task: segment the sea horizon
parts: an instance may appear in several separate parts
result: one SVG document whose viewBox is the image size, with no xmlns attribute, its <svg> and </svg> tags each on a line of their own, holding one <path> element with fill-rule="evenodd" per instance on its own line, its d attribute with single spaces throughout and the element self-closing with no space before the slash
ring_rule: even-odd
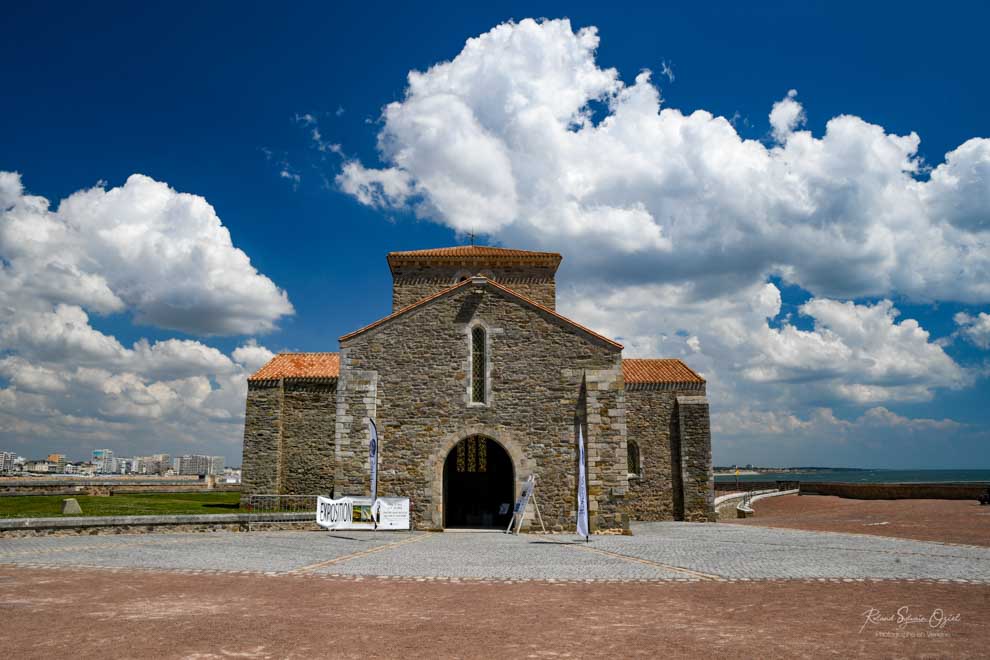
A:
<svg viewBox="0 0 990 660">
<path fill-rule="evenodd" d="M 787 472 L 762 472 L 755 474 L 741 474 L 737 477 L 734 473 L 714 475 L 717 482 L 730 482 L 737 479 L 741 482 L 787 480 L 811 482 L 868 483 L 990 483 L 990 469 L 904 469 L 882 468 L 848 468 L 807 467 L 809 468 L 787 468 Z"/>
</svg>

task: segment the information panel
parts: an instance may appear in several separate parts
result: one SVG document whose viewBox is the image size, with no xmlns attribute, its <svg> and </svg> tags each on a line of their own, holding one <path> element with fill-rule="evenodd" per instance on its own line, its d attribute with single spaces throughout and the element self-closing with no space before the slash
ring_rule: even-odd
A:
<svg viewBox="0 0 990 660">
<path fill-rule="evenodd" d="M 410 507 L 409 498 L 382 497 L 377 499 L 372 508 L 372 513 L 377 520 L 377 528 L 387 530 L 410 530 Z"/>
<path fill-rule="evenodd" d="M 535 475 L 530 475 L 524 483 L 519 497 L 517 500 L 513 509 L 513 515 L 506 532 L 514 531 L 518 534 L 520 528 L 530 499 L 533 493 L 535 486 Z"/>
</svg>

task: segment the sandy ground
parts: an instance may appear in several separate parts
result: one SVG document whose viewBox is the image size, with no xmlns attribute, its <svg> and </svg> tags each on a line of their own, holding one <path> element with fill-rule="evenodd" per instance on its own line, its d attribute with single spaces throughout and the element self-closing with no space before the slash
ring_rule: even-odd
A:
<svg viewBox="0 0 990 660">
<path fill-rule="evenodd" d="M 738 583 L 596 583 L 592 584 L 432 582 L 290 576 L 236 575 L 66 569 L 46 570 L 0 569 L 0 629 L 5 657 L 20 659 L 150 657 L 178 658 L 447 657 L 485 658 L 636 657 L 788 657 L 985 657 L 990 641 L 990 585 L 895 582 L 814 583 L 793 581 Z M 902 626 L 882 619 L 902 613 L 913 621 Z M 875 623 L 865 623 L 872 609 Z"/>
<path fill-rule="evenodd" d="M 722 521 L 738 524 L 821 531 L 849 532 L 881 536 L 977 545 L 990 547 L 990 506 L 980 506 L 976 500 L 860 500 L 814 495 L 791 495 L 771 498 L 754 502 L 755 517 L 747 519 Z"/>
</svg>

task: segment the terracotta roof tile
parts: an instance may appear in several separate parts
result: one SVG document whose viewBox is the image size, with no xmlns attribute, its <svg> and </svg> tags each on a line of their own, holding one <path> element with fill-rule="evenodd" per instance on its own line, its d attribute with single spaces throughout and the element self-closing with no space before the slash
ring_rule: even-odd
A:
<svg viewBox="0 0 990 660">
<path fill-rule="evenodd" d="M 478 276 L 475 278 L 464 280 L 450 287 L 418 301 L 366 326 L 339 338 L 343 342 L 390 321 L 428 303 L 433 300 L 463 287 L 476 284 L 476 280 L 483 280 L 484 284 L 500 290 L 560 320 L 621 350 L 623 346 L 611 339 L 593 331 L 523 295 L 488 278 Z"/>
<path fill-rule="evenodd" d="M 489 246 L 454 246 L 452 247 L 427 249 L 419 250 L 390 252 L 387 256 L 388 263 L 392 266 L 411 263 L 431 262 L 438 263 L 469 263 L 482 262 L 488 264 L 497 264 L 501 263 L 512 264 L 542 265 L 552 267 L 558 266 L 563 257 L 559 253 L 530 251 Z"/>
<path fill-rule="evenodd" d="M 248 381 L 258 381 L 277 380 L 285 378 L 335 378 L 339 377 L 340 359 L 339 353 L 280 353 L 249 378 Z"/>
<path fill-rule="evenodd" d="M 632 383 L 705 383 L 704 379 L 678 359 L 623 359 L 622 363 L 624 379 L 627 384 Z"/>
</svg>

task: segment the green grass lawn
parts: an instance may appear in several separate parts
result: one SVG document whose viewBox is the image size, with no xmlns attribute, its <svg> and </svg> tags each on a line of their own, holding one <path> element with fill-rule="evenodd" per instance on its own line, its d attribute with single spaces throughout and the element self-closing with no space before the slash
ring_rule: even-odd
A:
<svg viewBox="0 0 990 660">
<path fill-rule="evenodd" d="M 85 516 L 162 515 L 238 513 L 240 493 L 236 492 L 221 492 L 217 493 L 169 493 L 123 494 L 108 496 L 75 496 Z M 0 518 L 49 517 L 61 517 L 61 503 L 67 496 L 28 495 L 24 496 L 0 497 Z"/>
</svg>

